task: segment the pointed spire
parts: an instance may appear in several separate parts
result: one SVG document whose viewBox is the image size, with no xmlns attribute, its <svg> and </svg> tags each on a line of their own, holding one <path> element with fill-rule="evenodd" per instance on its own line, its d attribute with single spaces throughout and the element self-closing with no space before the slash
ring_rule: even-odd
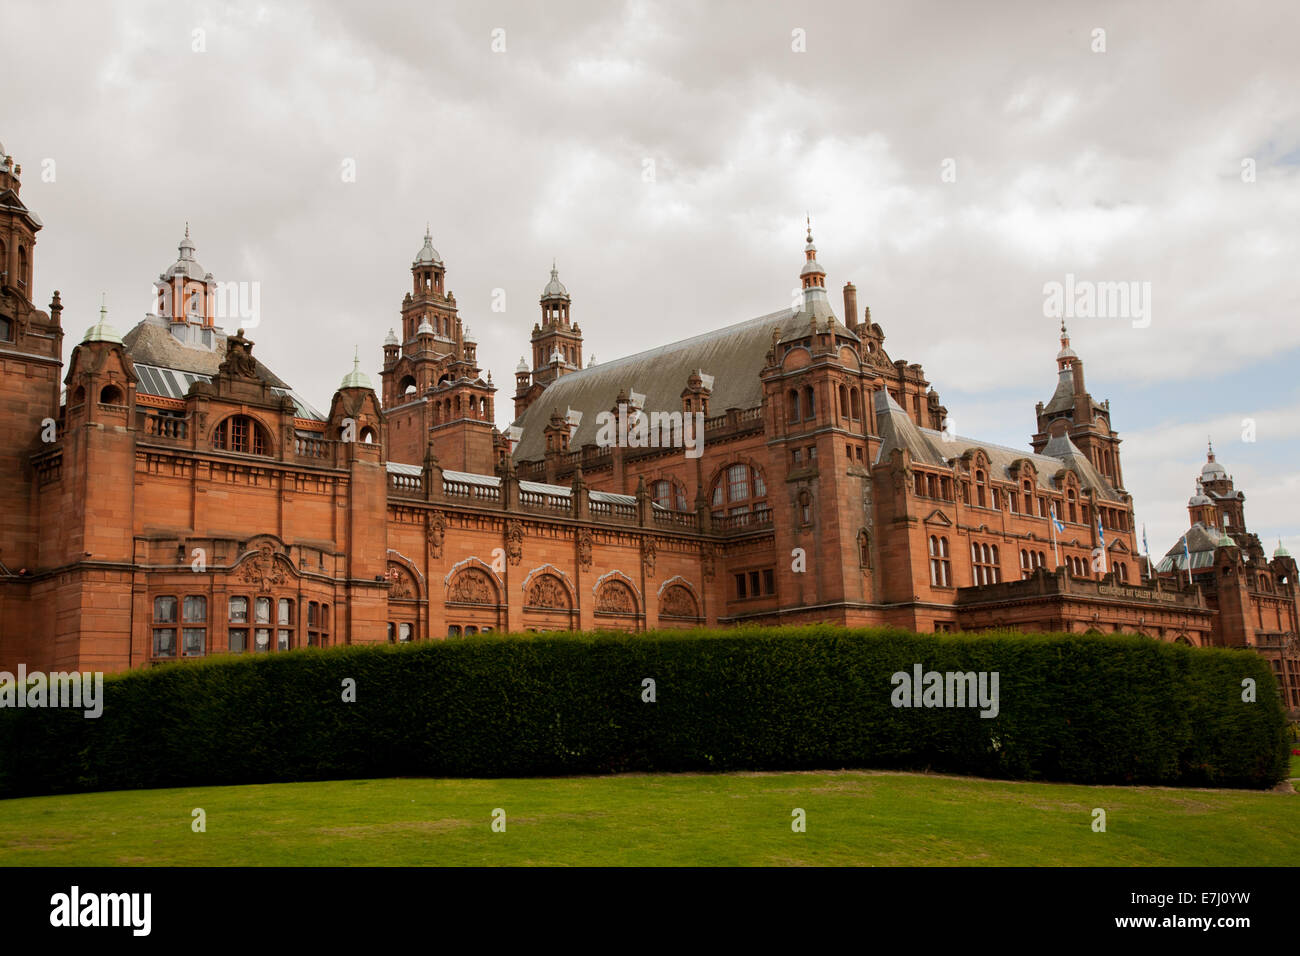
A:
<svg viewBox="0 0 1300 956">
<path fill-rule="evenodd" d="M 1215 457 L 1212 444 L 1212 438 L 1207 435 L 1207 462 L 1215 462 Z"/>
</svg>

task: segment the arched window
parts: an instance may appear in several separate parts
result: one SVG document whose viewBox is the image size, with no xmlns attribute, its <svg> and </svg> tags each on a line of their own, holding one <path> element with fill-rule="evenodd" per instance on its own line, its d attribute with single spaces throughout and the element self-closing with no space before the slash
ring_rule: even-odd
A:
<svg viewBox="0 0 1300 956">
<path fill-rule="evenodd" d="M 854 420 L 860 420 L 862 416 L 861 413 L 861 403 L 859 390 L 855 387 L 850 390 L 850 406 L 851 418 Z"/>
<path fill-rule="evenodd" d="M 803 414 L 805 420 L 814 418 L 816 410 L 815 405 L 815 394 L 812 386 L 804 387 L 803 394 L 803 401 L 804 405 Z"/>
<path fill-rule="evenodd" d="M 237 453 L 269 456 L 269 442 L 264 428 L 249 416 L 237 415 L 224 419 L 213 432 L 213 448 Z"/>
<path fill-rule="evenodd" d="M 18 261 L 17 265 L 18 269 L 17 282 L 19 288 L 26 288 L 28 281 L 28 257 L 27 252 L 24 246 L 19 245 L 17 250 L 18 256 Z"/>
<path fill-rule="evenodd" d="M 123 404 L 123 393 L 117 386 L 110 384 L 104 386 L 101 390 L 99 398 L 100 404 L 113 405 L 119 405 Z"/>
<path fill-rule="evenodd" d="M 977 470 L 975 474 L 976 492 L 976 504 L 981 507 L 987 507 L 987 489 L 985 479 L 985 473 L 981 470 Z"/>
<path fill-rule="evenodd" d="M 670 479 L 661 479 L 654 482 L 651 486 L 651 492 L 655 503 L 664 508 L 681 512 L 688 511 L 685 489 L 680 483 Z"/>
<path fill-rule="evenodd" d="M 838 387 L 839 415 L 842 418 L 848 418 L 850 411 L 848 400 L 848 392 L 843 384 Z"/>
<path fill-rule="evenodd" d="M 991 546 L 986 543 L 972 543 L 971 547 L 973 571 L 973 584 L 984 585 L 1000 582 L 1000 570 L 998 566 L 998 550 L 996 545 Z"/>
<path fill-rule="evenodd" d="M 931 585 L 938 587 L 951 587 L 951 574 L 948 543 L 948 539 L 944 537 L 931 535 L 929 539 L 930 571 Z"/>
<path fill-rule="evenodd" d="M 767 510 L 765 482 L 760 471 L 745 463 L 735 463 L 722 470 L 714 483 L 711 496 L 713 517 L 729 516 Z"/>
<path fill-rule="evenodd" d="M 367 444 L 373 444 L 376 440 L 375 430 L 368 426 L 363 428 L 360 435 L 361 442 Z"/>
<path fill-rule="evenodd" d="M 407 375 L 399 382 L 399 392 L 404 396 L 408 397 L 414 395 L 417 389 L 417 385 L 413 376 Z"/>
<path fill-rule="evenodd" d="M 1067 499 L 1068 521 L 1076 524 L 1078 520 L 1077 514 L 1076 497 L 1074 491 L 1071 489 L 1067 491 Z"/>
<path fill-rule="evenodd" d="M 788 413 L 788 422 L 797 422 L 801 420 L 799 394 L 796 389 L 790 389 L 787 395 Z"/>
</svg>

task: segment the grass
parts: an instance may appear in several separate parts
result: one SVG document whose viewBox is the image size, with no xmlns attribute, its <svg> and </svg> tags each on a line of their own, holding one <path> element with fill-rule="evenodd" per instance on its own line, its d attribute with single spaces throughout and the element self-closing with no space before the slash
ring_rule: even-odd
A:
<svg viewBox="0 0 1300 956">
<path fill-rule="evenodd" d="M 1093 787 L 865 771 L 647 775 L 517 780 L 386 779 L 96 793 L 0 801 L 0 865 L 975 865 L 1182 866 L 1292 865 L 1300 855 L 1300 797 L 1286 793 L 1146 787 Z M 506 833 L 494 833 L 490 825 L 493 808 L 506 810 Z M 200 806 L 206 813 L 206 833 L 193 833 L 191 811 Z M 806 810 L 807 832 L 792 833 L 792 809 Z M 1106 833 L 1092 831 L 1093 808 L 1106 810 Z"/>
</svg>

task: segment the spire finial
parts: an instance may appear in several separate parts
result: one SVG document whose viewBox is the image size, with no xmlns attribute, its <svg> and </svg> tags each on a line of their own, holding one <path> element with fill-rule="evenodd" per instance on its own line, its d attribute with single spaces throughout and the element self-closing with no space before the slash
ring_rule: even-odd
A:
<svg viewBox="0 0 1300 956">
<path fill-rule="evenodd" d="M 102 322 L 106 321 L 106 292 L 101 292 L 101 306 L 100 313 Z"/>
<path fill-rule="evenodd" d="M 189 238 L 189 224 L 186 220 L 185 227 L 185 238 Z"/>
<path fill-rule="evenodd" d="M 354 371 L 359 370 L 359 346 L 354 345 Z"/>
<path fill-rule="evenodd" d="M 811 225 L 810 214 L 806 212 L 807 234 L 807 241 L 812 243 L 813 239 L 811 229 Z"/>
<path fill-rule="evenodd" d="M 1213 451 L 1212 440 L 1211 436 L 1207 436 L 1207 460 L 1211 462 L 1215 461 L 1215 456 Z"/>
</svg>

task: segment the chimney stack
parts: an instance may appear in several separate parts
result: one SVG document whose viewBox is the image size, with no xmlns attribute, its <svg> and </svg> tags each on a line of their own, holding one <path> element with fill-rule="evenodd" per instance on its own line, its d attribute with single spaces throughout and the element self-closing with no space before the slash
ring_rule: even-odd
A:
<svg viewBox="0 0 1300 956">
<path fill-rule="evenodd" d="M 844 323 L 848 329 L 855 330 L 858 325 L 856 288 L 852 282 L 847 282 L 843 288 L 844 308 Z"/>
</svg>

